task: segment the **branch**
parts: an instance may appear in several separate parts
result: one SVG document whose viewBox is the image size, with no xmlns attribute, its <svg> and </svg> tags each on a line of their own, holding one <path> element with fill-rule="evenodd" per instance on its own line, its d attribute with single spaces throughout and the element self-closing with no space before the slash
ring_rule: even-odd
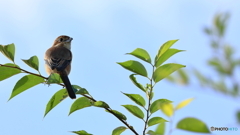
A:
<svg viewBox="0 0 240 135">
<path fill-rule="evenodd" d="M 21 68 L 13 66 L 9 66 L 1 64 L 0 65 L 0 66 L 12 68 L 18 69 L 25 73 L 31 74 L 45 79 L 47 80 L 48 78 L 40 75 L 38 74 L 33 73 L 25 70 Z M 63 84 L 62 86 L 64 86 Z"/>
<path fill-rule="evenodd" d="M 153 86 L 153 81 L 151 77 L 150 82 L 150 86 L 151 84 L 150 89 L 150 93 L 148 97 L 149 97 L 148 103 L 147 114 L 144 127 L 143 134 L 144 135 L 145 135 L 145 134 L 147 127 L 147 123 L 151 115 L 149 112 L 150 112 L 151 100 L 151 99 L 153 88 L 155 84 Z M 153 73 L 154 71 L 154 65 L 152 65 L 153 69 Z"/>
<path fill-rule="evenodd" d="M 112 110 L 109 106 L 108 109 L 106 106 L 105 108 L 106 110 L 113 115 L 118 119 L 124 124 L 134 133 L 136 134 L 134 135 L 138 135 L 138 134 L 134 129 L 133 127 L 128 124 L 125 120 L 121 119 L 118 117 L 117 116 Z M 30 72 L 18 67 L 13 66 L 9 66 L 1 64 L 0 65 L 0 66 L 12 68 L 18 69 L 25 73 L 31 74 L 42 78 L 46 80 L 49 78 L 43 76 L 39 74 L 37 74 Z M 80 94 L 83 96 L 91 100 L 91 101 L 95 102 L 98 100 L 96 100 L 92 97 L 86 96 L 88 95 Z M 61 84 L 56 83 L 59 85 L 65 87 L 65 85 L 60 83 Z"/>
</svg>

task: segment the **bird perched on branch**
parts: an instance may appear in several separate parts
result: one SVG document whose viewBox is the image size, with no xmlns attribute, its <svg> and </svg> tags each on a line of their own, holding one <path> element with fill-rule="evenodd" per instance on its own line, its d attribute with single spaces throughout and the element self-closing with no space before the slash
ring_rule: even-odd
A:
<svg viewBox="0 0 240 135">
<path fill-rule="evenodd" d="M 46 71 L 49 75 L 53 73 L 58 73 L 60 76 L 67 90 L 68 94 L 71 99 L 75 99 L 76 97 L 75 93 L 72 87 L 69 79 L 68 76 L 70 72 L 71 68 L 72 54 L 70 48 L 71 50 L 71 41 L 74 39 L 68 36 L 63 35 L 56 38 L 51 48 L 50 48 L 46 51 L 44 59 L 46 63 L 45 66 Z"/>
</svg>

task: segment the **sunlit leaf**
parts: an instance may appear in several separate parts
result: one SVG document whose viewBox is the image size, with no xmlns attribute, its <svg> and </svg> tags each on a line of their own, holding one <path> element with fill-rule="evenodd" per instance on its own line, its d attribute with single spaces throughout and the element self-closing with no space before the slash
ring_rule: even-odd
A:
<svg viewBox="0 0 240 135">
<path fill-rule="evenodd" d="M 145 101 L 143 97 L 141 95 L 137 94 L 132 94 L 122 93 L 128 97 L 137 104 L 143 107 L 145 106 Z"/>
<path fill-rule="evenodd" d="M 74 112 L 81 109 L 92 106 L 92 102 L 87 98 L 85 97 L 81 97 L 77 99 L 76 99 L 74 103 L 72 105 L 70 109 L 69 115 Z"/>
<path fill-rule="evenodd" d="M 167 99 L 157 99 L 159 100 L 155 100 L 151 105 L 150 108 L 150 112 L 153 113 L 160 109 L 161 109 L 162 105 L 165 104 L 171 103 L 173 102 Z"/>
<path fill-rule="evenodd" d="M 5 67 L 0 65 L 0 75 L 1 73 L 0 77 L 0 81 L 4 80 L 10 77 L 19 73 L 21 73 L 21 70 L 14 68 L 10 68 L 13 67 L 19 67 L 19 66 L 9 63 L 3 65 L 8 66 L 12 66 L 10 67 Z"/>
<path fill-rule="evenodd" d="M 30 88 L 44 82 L 44 79 L 40 77 L 33 75 L 27 75 L 23 77 L 15 84 L 15 85 L 13 89 L 12 93 L 9 99 L 9 100 L 16 96 L 17 95 Z"/>
<path fill-rule="evenodd" d="M 112 135 L 119 135 L 127 129 L 126 127 L 122 126 L 116 128 L 112 131 Z"/>
<path fill-rule="evenodd" d="M 65 99 L 66 99 L 67 96 L 68 98 L 68 94 L 66 90 L 67 89 L 62 89 L 58 91 L 52 96 L 52 97 L 49 101 L 46 106 L 44 117 L 57 105 Z"/>
<path fill-rule="evenodd" d="M 165 124 L 166 126 L 165 122 L 161 123 L 157 126 L 157 127 L 155 131 L 155 133 L 157 133 L 159 135 L 164 135 L 165 129 Z"/>
<path fill-rule="evenodd" d="M 166 120 L 161 117 L 154 117 L 150 119 L 147 124 L 149 125 L 147 126 L 152 126 L 156 124 L 167 122 L 167 120 Z"/>
<path fill-rule="evenodd" d="M 170 64 L 166 64 L 159 67 L 154 71 L 153 75 L 153 79 L 155 82 L 159 82 L 161 80 L 165 78 L 171 74 L 175 71 L 183 67 L 185 67 L 184 65 L 172 63 L 168 63 Z"/>
<path fill-rule="evenodd" d="M 79 135 L 94 135 L 89 133 L 88 134 L 85 130 L 81 130 L 79 131 L 71 131 L 71 132 L 76 134 Z"/>
<path fill-rule="evenodd" d="M 134 84 L 136 86 L 140 89 L 145 92 L 146 91 L 144 87 L 139 83 L 137 81 L 135 77 L 133 76 L 137 74 L 132 74 L 129 76 L 131 80 Z"/>
<path fill-rule="evenodd" d="M 188 131 L 196 132 L 201 133 L 210 133 L 208 126 L 203 122 L 202 121 L 195 118 L 187 117 L 189 118 L 185 118 L 181 120 L 177 123 L 177 128 L 180 129 Z"/>
<path fill-rule="evenodd" d="M 121 105 L 124 107 L 131 113 L 135 116 L 141 119 L 145 118 L 144 117 L 144 114 L 141 109 L 136 106 L 132 105 Z"/>
<path fill-rule="evenodd" d="M 116 116 L 121 119 L 126 120 L 127 120 L 127 117 L 123 114 L 120 112 L 115 110 L 111 110 L 115 115 Z M 107 109 L 106 112 L 109 112 L 110 113 Z"/>
<path fill-rule="evenodd" d="M 169 48 L 170 49 L 166 50 L 159 58 L 158 56 L 158 59 L 156 60 L 155 67 L 161 66 L 160 65 L 170 58 L 170 57 L 179 52 L 183 51 L 185 50 L 181 50 Z"/>
<path fill-rule="evenodd" d="M 23 61 L 29 66 L 38 71 L 39 69 L 39 61 L 37 56 L 32 56 L 31 58 L 27 60 L 23 60 L 22 58 L 22 62 Z"/>
<path fill-rule="evenodd" d="M 0 52 L 13 62 L 14 62 L 15 50 L 15 45 L 13 44 L 10 44 L 6 45 L 0 45 Z"/>
<path fill-rule="evenodd" d="M 159 58 L 160 57 L 171 47 L 174 43 L 178 41 L 179 40 L 170 40 L 166 42 L 160 47 L 160 50 L 159 48 L 158 53 L 155 58 L 155 64 L 156 66 L 157 61 Z"/>
<path fill-rule="evenodd" d="M 138 48 L 136 49 L 132 52 L 130 53 L 126 53 L 132 55 L 138 58 L 151 64 L 151 60 L 150 56 L 147 51 L 141 48 Z"/>
<path fill-rule="evenodd" d="M 173 115 L 174 111 L 174 109 L 172 103 L 167 103 L 169 104 L 162 104 L 161 109 L 162 112 L 169 117 L 171 117 Z"/>
<path fill-rule="evenodd" d="M 194 98 L 190 98 L 188 99 L 187 99 L 181 102 L 176 106 L 175 110 L 181 109 L 182 108 L 186 106 L 193 100 L 194 100 Z"/>
<path fill-rule="evenodd" d="M 139 75 L 141 75 L 145 77 L 147 77 L 147 72 L 145 68 L 141 63 L 137 61 L 129 60 L 130 61 L 121 62 L 117 63 L 120 65 L 124 68 L 135 73 Z"/>
</svg>

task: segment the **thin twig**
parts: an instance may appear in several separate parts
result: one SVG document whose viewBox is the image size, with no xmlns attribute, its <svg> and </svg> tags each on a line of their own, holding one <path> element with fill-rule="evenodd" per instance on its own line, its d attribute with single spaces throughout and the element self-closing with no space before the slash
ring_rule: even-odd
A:
<svg viewBox="0 0 240 135">
<path fill-rule="evenodd" d="M 108 108 L 104 108 L 112 114 L 123 123 L 136 135 L 139 135 L 132 126 L 131 126 L 124 120 L 120 118 L 114 113 L 110 107 Z"/>
<path fill-rule="evenodd" d="M 145 135 L 145 134 L 147 127 L 147 123 L 151 115 L 150 113 L 151 99 L 153 87 L 153 81 L 151 77 L 150 82 L 150 93 L 148 97 L 149 97 L 147 110 L 147 114 L 144 127 L 143 134 L 144 135 Z M 153 68 L 153 73 L 154 71 L 154 65 L 151 64 Z"/>
<path fill-rule="evenodd" d="M 138 134 L 133 127 L 129 125 L 126 121 L 120 118 L 114 113 L 110 107 L 105 107 L 106 110 L 113 115 L 118 119 L 124 124 L 136 135 L 138 135 Z M 18 69 L 25 73 L 31 74 L 42 78 L 47 80 L 48 78 L 41 75 L 30 72 L 18 67 L 14 66 L 9 66 L 1 64 L 0 65 L 0 66 L 12 68 Z M 83 96 L 91 100 L 91 101 L 95 102 L 98 100 L 96 100 L 92 97 L 86 96 L 88 95 L 80 94 Z M 65 85 L 60 83 L 56 83 L 59 85 L 65 87 Z"/>
<path fill-rule="evenodd" d="M 0 65 L 0 66 L 12 68 L 18 69 L 24 72 L 25 73 L 31 74 L 45 79 L 47 80 L 48 78 L 40 75 L 38 74 L 33 73 L 25 70 L 21 68 L 13 66 L 9 66 L 1 64 Z M 64 86 L 64 85 L 63 84 L 63 86 Z"/>
</svg>

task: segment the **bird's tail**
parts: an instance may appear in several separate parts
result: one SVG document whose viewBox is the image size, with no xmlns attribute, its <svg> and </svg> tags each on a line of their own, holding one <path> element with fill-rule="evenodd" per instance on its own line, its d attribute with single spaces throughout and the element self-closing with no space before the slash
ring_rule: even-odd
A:
<svg viewBox="0 0 240 135">
<path fill-rule="evenodd" d="M 60 74 L 60 76 L 63 82 L 64 83 L 67 90 L 68 94 L 71 99 L 76 99 L 76 96 L 74 91 L 69 80 L 68 76 L 64 74 Z"/>
</svg>

